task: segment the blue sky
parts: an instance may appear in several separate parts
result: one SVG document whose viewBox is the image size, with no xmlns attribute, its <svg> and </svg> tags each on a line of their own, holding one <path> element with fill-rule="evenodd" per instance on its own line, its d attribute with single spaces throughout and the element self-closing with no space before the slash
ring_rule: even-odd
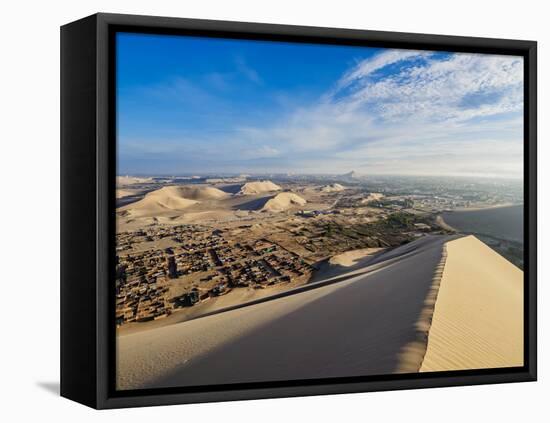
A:
<svg viewBox="0 0 550 423">
<path fill-rule="evenodd" d="M 157 35 L 119 34 L 117 40 L 117 94 L 118 174 L 163 175 L 221 173 L 344 173 L 352 170 L 366 174 L 458 175 L 471 176 L 521 177 L 522 171 L 523 61 L 518 57 L 468 54 L 452 54 L 417 51 Z"/>
</svg>

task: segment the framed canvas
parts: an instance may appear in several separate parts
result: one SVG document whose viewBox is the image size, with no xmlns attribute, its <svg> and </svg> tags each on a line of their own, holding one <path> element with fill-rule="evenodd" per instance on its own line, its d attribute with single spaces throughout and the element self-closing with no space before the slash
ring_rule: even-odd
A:
<svg viewBox="0 0 550 423">
<path fill-rule="evenodd" d="M 92 407 L 105 408 L 528 381 L 536 381 L 536 42 L 524 41 L 107 14 L 97 14 L 61 27 L 61 395 Z"/>
</svg>

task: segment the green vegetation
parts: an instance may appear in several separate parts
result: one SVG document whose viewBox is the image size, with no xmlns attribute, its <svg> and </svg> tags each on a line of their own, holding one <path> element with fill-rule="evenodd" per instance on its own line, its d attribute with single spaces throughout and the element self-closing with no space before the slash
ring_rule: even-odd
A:
<svg viewBox="0 0 550 423">
<path fill-rule="evenodd" d="M 386 222 L 391 226 L 397 226 L 404 227 L 412 225 L 416 220 L 415 216 L 409 214 L 407 213 L 399 212 L 397 213 L 391 214 L 391 215 L 387 217 Z"/>
</svg>

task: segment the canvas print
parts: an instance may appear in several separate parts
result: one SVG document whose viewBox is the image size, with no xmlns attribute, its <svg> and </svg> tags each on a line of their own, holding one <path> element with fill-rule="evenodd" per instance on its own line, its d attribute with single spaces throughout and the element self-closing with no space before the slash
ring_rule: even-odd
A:
<svg viewBox="0 0 550 423">
<path fill-rule="evenodd" d="M 518 367 L 524 365 L 524 194 L 523 189 L 524 79 L 523 58 L 517 56 L 131 33 L 116 34 L 116 265 L 115 273 L 116 390 L 207 386 Z"/>
</svg>

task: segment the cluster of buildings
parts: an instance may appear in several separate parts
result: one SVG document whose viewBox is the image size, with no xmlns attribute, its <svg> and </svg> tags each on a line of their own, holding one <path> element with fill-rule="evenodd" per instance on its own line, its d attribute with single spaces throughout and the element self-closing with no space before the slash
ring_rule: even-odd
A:
<svg viewBox="0 0 550 423">
<path fill-rule="evenodd" d="M 117 325 L 129 322 L 141 322 L 165 317 L 171 313 L 171 307 L 167 297 L 168 287 L 166 283 L 169 265 L 160 251 L 151 251 L 144 254 L 133 256 L 119 257 L 117 266 L 116 289 L 116 321 Z"/>
<path fill-rule="evenodd" d="M 220 250 L 215 250 L 215 255 L 219 257 L 219 274 L 213 278 L 220 281 L 229 288 L 238 287 L 250 287 L 261 288 L 283 282 L 289 282 L 296 278 L 310 275 L 313 269 L 297 255 L 286 250 L 275 243 L 265 239 L 261 239 L 247 243 L 238 243 Z"/>
<path fill-rule="evenodd" d="M 263 239 L 247 246 L 253 251 L 252 257 L 254 258 L 235 263 L 222 270 L 225 271 L 230 286 L 253 286 L 259 288 L 283 282 L 289 282 L 294 279 L 310 275 L 313 269 L 297 255 L 282 248 L 276 244 L 264 239 Z"/>
<path fill-rule="evenodd" d="M 210 297 L 222 295 L 234 288 L 245 287 L 262 288 L 284 282 L 290 282 L 299 278 L 307 279 L 313 269 L 297 255 L 266 239 L 237 241 L 225 239 L 223 231 L 189 225 L 184 225 L 170 228 L 165 227 L 118 234 L 117 247 L 125 247 L 118 249 L 116 288 L 116 319 L 118 325 L 131 322 L 140 322 L 166 317 L 177 308 L 191 306 Z M 162 248 L 158 246 L 164 241 L 170 241 L 170 246 Z M 171 290 L 176 284 L 180 289 Z"/>
</svg>

